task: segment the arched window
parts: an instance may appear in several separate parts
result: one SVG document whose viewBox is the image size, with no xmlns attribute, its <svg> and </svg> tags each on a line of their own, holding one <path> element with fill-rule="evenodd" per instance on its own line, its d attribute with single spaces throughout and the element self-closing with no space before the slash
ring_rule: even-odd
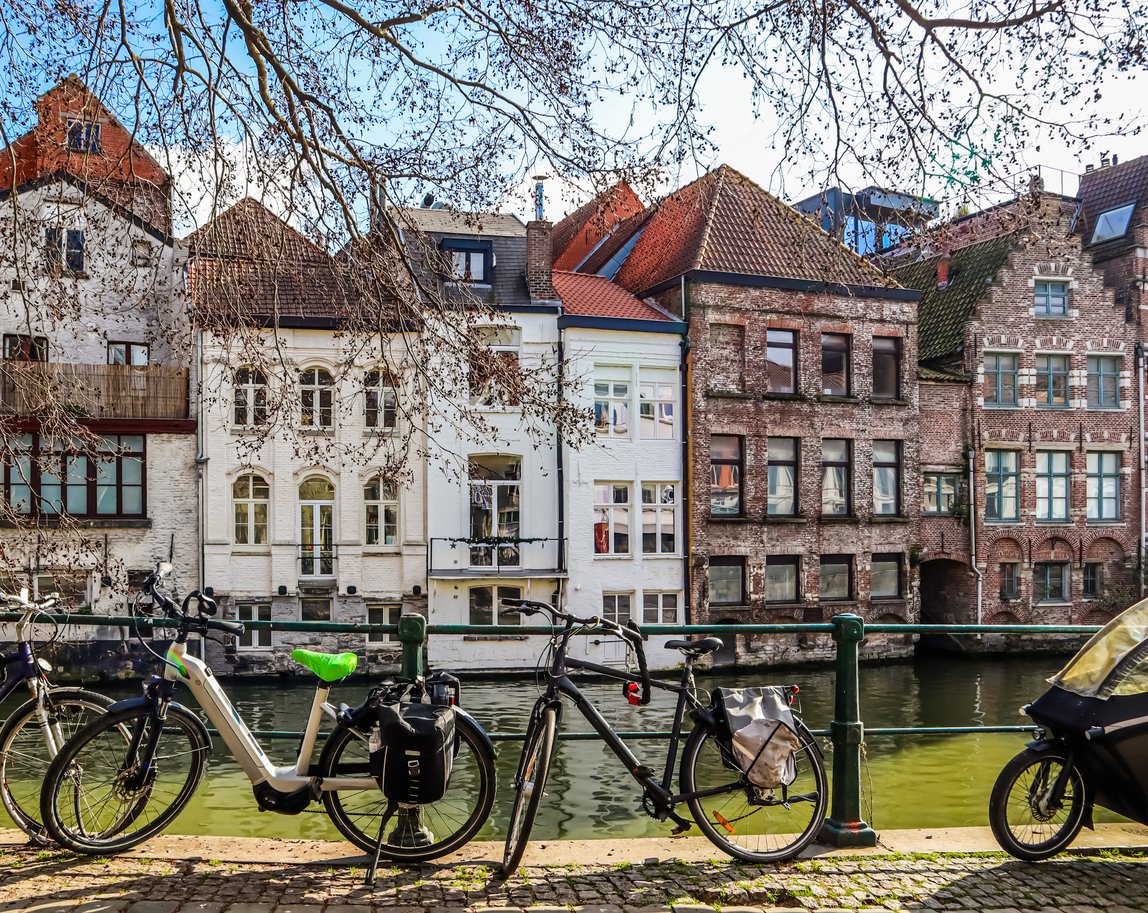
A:
<svg viewBox="0 0 1148 913">
<path fill-rule="evenodd" d="M 393 377 L 385 370 L 371 370 L 366 372 L 364 380 L 365 394 L 365 423 L 368 428 L 386 431 L 394 430 L 397 425 L 397 392 Z"/>
<path fill-rule="evenodd" d="M 265 375 L 257 369 L 249 366 L 244 366 L 236 370 L 234 376 L 234 390 L 233 421 L 236 426 L 254 426 L 264 424 L 267 420 L 267 409 L 268 389 Z"/>
<path fill-rule="evenodd" d="M 335 545 L 333 539 L 333 514 L 335 491 L 333 483 L 322 476 L 310 476 L 299 485 L 299 516 L 301 576 L 310 577 L 331 577 L 334 573 Z"/>
<path fill-rule="evenodd" d="M 301 424 L 304 428 L 321 429 L 331 428 L 333 424 L 333 403 L 334 391 L 332 375 L 324 368 L 312 367 L 303 370 L 300 374 L 300 382 Z"/>
<path fill-rule="evenodd" d="M 268 543 L 269 491 L 269 484 L 263 477 L 254 473 L 247 473 L 238 477 L 233 485 L 234 523 L 234 540 L 236 544 L 263 545 Z"/>
<path fill-rule="evenodd" d="M 392 482 L 384 482 L 381 477 L 376 476 L 367 481 L 364 487 L 365 546 L 398 546 L 398 486 Z"/>
</svg>

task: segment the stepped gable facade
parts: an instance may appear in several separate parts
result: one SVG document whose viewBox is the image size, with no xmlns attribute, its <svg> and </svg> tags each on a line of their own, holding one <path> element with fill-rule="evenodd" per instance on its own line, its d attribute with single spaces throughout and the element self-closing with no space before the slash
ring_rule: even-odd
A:
<svg viewBox="0 0 1148 913">
<path fill-rule="evenodd" d="M 918 468 L 917 292 L 905 290 L 812 223 L 733 169 L 724 165 L 630 219 L 584 265 L 685 320 L 689 328 L 688 439 L 692 498 L 689 511 L 692 619 L 698 622 L 760 622 L 821 621 L 838 612 L 857 612 L 870 621 L 916 621 L 917 583 L 914 555 Z M 739 661 L 811 656 L 822 646 L 802 638 L 773 638 L 758 643 L 739 638 L 729 648 Z M 870 640 L 872 652 L 895 652 L 911 648 L 901 637 Z"/>
</svg>

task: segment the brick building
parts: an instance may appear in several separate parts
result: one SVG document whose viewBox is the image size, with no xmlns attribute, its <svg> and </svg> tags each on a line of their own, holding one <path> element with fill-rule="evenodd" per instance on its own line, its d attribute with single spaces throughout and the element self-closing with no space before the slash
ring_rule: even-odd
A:
<svg viewBox="0 0 1148 913">
<path fill-rule="evenodd" d="M 916 310 L 919 293 L 902 289 L 793 210 L 732 169 L 722 166 L 618 226 L 580 268 L 598 273 L 686 320 L 691 342 L 687 442 L 690 464 L 689 518 L 692 620 L 698 623 L 820 621 L 838 612 L 858 612 L 871 621 L 916 621 L 917 589 L 913 560 L 917 511 L 918 421 Z M 816 646 L 791 637 L 750 644 L 740 637 L 734 648 L 738 662 L 811 655 Z M 897 637 L 897 646 L 871 644 L 875 652 L 905 647 Z"/>
<path fill-rule="evenodd" d="M 1090 623 L 1105 620 L 1136 594 L 1139 480 L 1136 435 L 1139 390 L 1133 385 L 1137 329 L 1072 231 L 1076 202 L 1038 191 L 1008 205 L 952 223 L 932 238 L 933 253 L 892 271 L 902 285 L 922 290 L 919 327 L 921 370 L 921 610 L 923 620 L 953 623 Z"/>
</svg>

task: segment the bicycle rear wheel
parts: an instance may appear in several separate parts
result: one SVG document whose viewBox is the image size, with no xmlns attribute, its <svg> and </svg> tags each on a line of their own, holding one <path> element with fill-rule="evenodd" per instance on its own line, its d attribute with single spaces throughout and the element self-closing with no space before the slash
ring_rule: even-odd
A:
<svg viewBox="0 0 1148 913">
<path fill-rule="evenodd" d="M 39 812 L 41 788 L 52 759 L 72 736 L 93 720 L 101 716 L 112 703 L 110 698 L 88 690 L 59 688 L 46 690 L 43 695 L 48 731 L 44 729 L 38 710 L 37 699 L 30 700 L 15 709 L 0 730 L 0 801 L 10 817 L 34 842 L 45 843 L 47 836 Z"/>
<path fill-rule="evenodd" d="M 680 777 L 684 793 L 695 795 L 687 800 L 692 814 L 704 835 L 730 856 L 750 862 L 776 862 L 794 858 L 815 838 L 825 819 L 828 798 L 827 781 L 823 763 L 812 734 L 802 723 L 795 721 L 801 744 L 795 754 L 797 777 L 789 786 L 772 789 L 756 787 L 740 771 L 730 752 L 708 725 L 700 725 L 691 732 L 683 754 Z"/>
<path fill-rule="evenodd" d="M 544 791 L 553 754 L 557 725 L 557 706 L 547 704 L 532 720 L 528 728 L 522 754 L 514 782 L 515 796 L 510 817 L 504 852 L 503 873 L 509 876 L 517 869 L 525 850 Z"/>
<path fill-rule="evenodd" d="M 109 855 L 134 847 L 163 830 L 187 804 L 202 778 L 210 748 L 201 723 L 188 711 L 173 704 L 162 722 L 155 717 L 151 706 L 130 708 L 96 719 L 66 744 L 48 769 L 41 796 L 40 815 L 49 834 L 59 845 L 76 852 L 93 855 Z M 139 746 L 145 745 L 157 727 L 162 727 L 151 763 L 144 764 Z"/>
</svg>

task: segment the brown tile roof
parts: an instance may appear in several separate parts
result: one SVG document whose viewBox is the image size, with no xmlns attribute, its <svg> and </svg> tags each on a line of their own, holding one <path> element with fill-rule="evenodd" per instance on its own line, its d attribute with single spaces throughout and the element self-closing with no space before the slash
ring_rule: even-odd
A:
<svg viewBox="0 0 1148 913">
<path fill-rule="evenodd" d="M 576 316 L 615 318 L 639 320 L 672 322 L 673 318 L 661 310 L 639 299 L 604 277 L 554 270 L 553 283 L 562 301 L 564 313 Z"/>
<path fill-rule="evenodd" d="M 698 270 L 810 282 L 880 288 L 897 288 L 894 282 L 805 217 L 726 164 L 663 199 L 650 210 L 637 242 L 613 279 L 636 294 L 642 294 L 689 271 Z M 613 239 L 604 246 L 616 252 L 626 241 Z"/>
<path fill-rule="evenodd" d="M 319 261 L 329 258 L 327 253 L 295 230 L 255 199 L 245 197 L 201 228 L 188 235 L 184 241 L 193 256 L 202 256 L 296 262 Z"/>
<path fill-rule="evenodd" d="M 571 270 L 577 268 L 592 250 L 621 223 L 640 212 L 645 208 L 639 197 L 626 182 L 622 181 L 601 193 L 557 223 L 552 230 L 553 262 L 555 269 Z"/>
<path fill-rule="evenodd" d="M 1127 234 L 1095 246 L 1092 251 L 1099 256 L 1109 253 L 1118 253 L 1135 242 L 1131 228 L 1148 223 L 1148 155 L 1115 165 L 1102 168 L 1081 175 L 1078 195 L 1081 200 L 1082 211 L 1077 227 L 1084 245 L 1088 246 L 1096 226 L 1097 218 L 1104 212 L 1132 203 L 1136 203 Z"/>
</svg>

